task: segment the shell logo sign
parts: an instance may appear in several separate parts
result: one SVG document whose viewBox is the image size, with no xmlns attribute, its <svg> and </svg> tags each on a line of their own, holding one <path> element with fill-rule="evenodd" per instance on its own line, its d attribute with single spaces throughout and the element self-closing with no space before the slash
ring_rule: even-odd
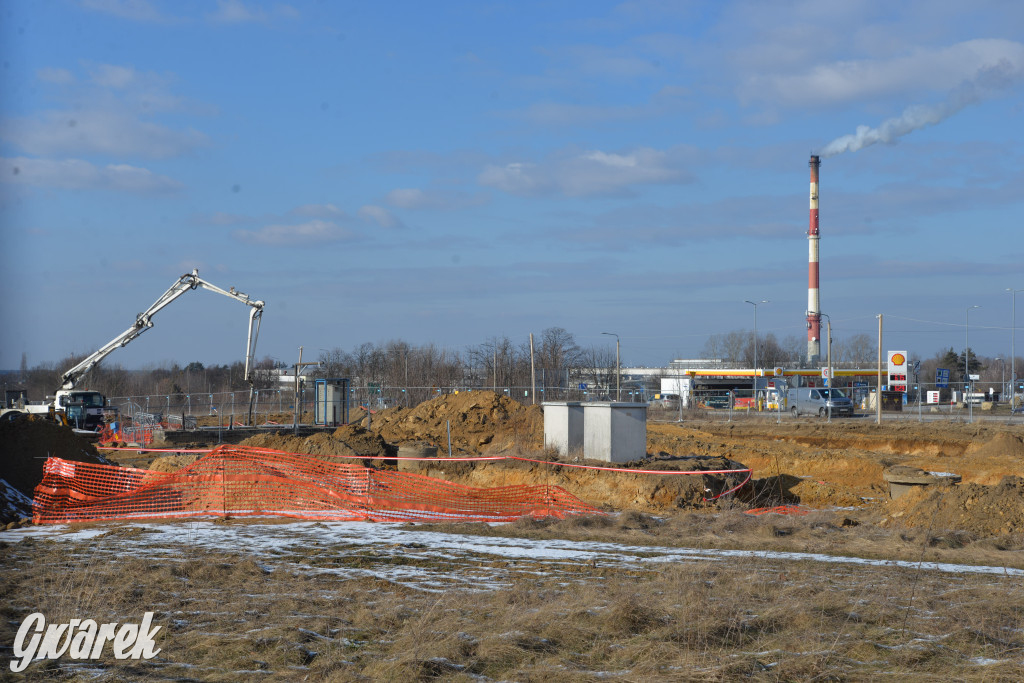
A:
<svg viewBox="0 0 1024 683">
<path fill-rule="evenodd" d="M 906 392 L 908 383 L 907 372 L 907 351 L 889 351 L 888 354 L 889 361 L 888 366 L 888 385 L 890 390 Z"/>
</svg>

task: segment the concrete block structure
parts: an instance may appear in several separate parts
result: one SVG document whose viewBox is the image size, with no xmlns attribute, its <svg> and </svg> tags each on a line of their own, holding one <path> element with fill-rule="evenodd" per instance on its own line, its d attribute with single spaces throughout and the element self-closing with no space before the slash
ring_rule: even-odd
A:
<svg viewBox="0 0 1024 683">
<path fill-rule="evenodd" d="M 577 454 L 581 449 L 584 458 L 608 462 L 623 463 L 644 458 L 646 454 L 646 430 L 647 404 L 623 402 L 548 402 L 543 404 L 545 419 L 545 447 L 554 449 L 562 456 Z"/>
<path fill-rule="evenodd" d="M 543 404 L 544 414 L 544 448 L 556 450 L 561 456 L 577 455 L 582 452 L 584 445 L 584 404 L 580 402 L 547 402 Z"/>
<path fill-rule="evenodd" d="M 647 403 L 604 402 L 585 403 L 584 430 L 584 457 L 589 459 L 620 463 L 641 459 L 646 456 L 646 425 Z"/>
</svg>

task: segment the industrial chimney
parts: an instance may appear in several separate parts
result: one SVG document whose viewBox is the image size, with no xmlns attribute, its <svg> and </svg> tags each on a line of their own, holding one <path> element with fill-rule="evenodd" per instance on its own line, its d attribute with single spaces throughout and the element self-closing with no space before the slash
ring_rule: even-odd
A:
<svg viewBox="0 0 1024 683">
<path fill-rule="evenodd" d="M 812 366 L 817 365 L 820 357 L 821 323 L 821 317 L 819 293 L 819 228 L 818 187 L 820 160 L 819 156 L 812 155 L 809 162 L 810 170 L 810 210 L 808 235 L 809 245 L 809 266 L 807 324 L 807 363 Z"/>
</svg>

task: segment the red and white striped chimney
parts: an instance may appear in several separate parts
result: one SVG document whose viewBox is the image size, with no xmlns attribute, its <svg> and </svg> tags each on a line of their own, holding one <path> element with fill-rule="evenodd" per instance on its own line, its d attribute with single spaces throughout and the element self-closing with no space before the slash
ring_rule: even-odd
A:
<svg viewBox="0 0 1024 683">
<path fill-rule="evenodd" d="M 810 170 L 810 210 L 808 235 L 809 245 L 809 266 L 807 324 L 807 362 L 812 365 L 817 363 L 820 356 L 820 339 L 821 317 L 819 293 L 819 225 L 818 190 L 820 159 L 818 155 L 812 155 L 809 162 Z"/>
</svg>

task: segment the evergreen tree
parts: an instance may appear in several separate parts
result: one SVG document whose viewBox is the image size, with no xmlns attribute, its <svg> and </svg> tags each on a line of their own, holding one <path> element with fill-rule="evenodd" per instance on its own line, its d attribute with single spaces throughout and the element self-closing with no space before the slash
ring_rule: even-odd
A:
<svg viewBox="0 0 1024 683">
<path fill-rule="evenodd" d="M 963 381 L 963 361 L 954 350 L 951 346 L 940 359 L 938 367 L 950 370 L 950 381 Z"/>
<path fill-rule="evenodd" d="M 968 374 L 979 374 L 983 367 L 982 363 L 978 359 L 972 349 L 968 348 L 957 357 L 957 367 L 959 370 L 961 381 L 965 381 L 967 378 L 963 376 L 965 364 L 965 353 L 967 357 L 966 362 L 968 370 Z"/>
</svg>

